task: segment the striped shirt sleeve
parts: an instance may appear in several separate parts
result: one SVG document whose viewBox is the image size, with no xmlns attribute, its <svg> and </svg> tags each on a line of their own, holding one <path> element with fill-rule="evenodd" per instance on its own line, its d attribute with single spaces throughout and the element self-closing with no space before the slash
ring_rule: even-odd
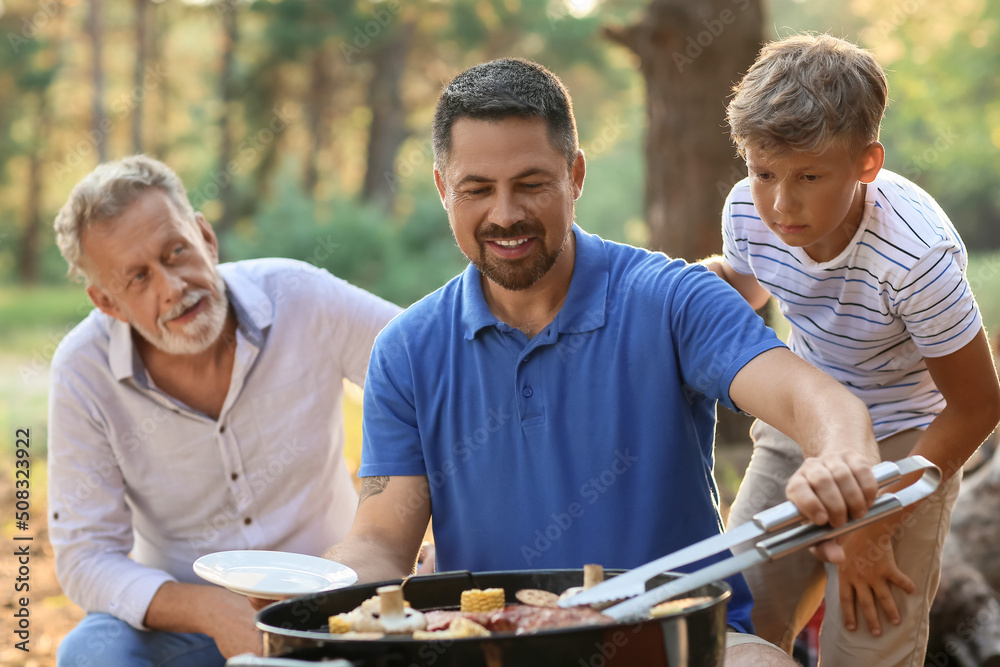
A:
<svg viewBox="0 0 1000 667">
<path fill-rule="evenodd" d="M 723 210 L 722 220 L 723 256 L 732 268 L 737 272 L 745 275 L 754 273 L 749 263 L 749 247 L 744 226 L 736 224 L 735 217 L 746 214 L 739 211 L 748 211 L 756 217 L 749 191 L 745 179 L 732 188 L 726 200 Z M 743 233 L 738 233 L 736 229 L 744 229 Z M 734 208 L 741 209 L 734 212 Z"/>
<path fill-rule="evenodd" d="M 959 350 L 971 341 L 982 327 L 981 315 L 965 273 L 967 260 L 961 247 L 948 240 L 932 246 L 908 272 L 893 301 L 897 316 L 902 318 L 913 341 L 924 357 L 941 357 Z"/>
</svg>

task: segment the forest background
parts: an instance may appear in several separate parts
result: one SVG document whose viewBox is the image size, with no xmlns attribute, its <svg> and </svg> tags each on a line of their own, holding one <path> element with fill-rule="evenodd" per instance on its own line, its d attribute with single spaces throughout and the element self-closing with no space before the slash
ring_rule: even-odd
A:
<svg viewBox="0 0 1000 667">
<path fill-rule="evenodd" d="M 128 0 L 0 0 L 0 395 L 0 536 L 7 545 L 13 535 L 15 429 L 30 428 L 32 465 L 32 528 L 39 554 L 31 654 L 0 645 L 0 663 L 48 665 L 56 643 L 81 613 L 61 595 L 52 576 L 44 530 L 46 414 L 48 364 L 59 341 L 91 308 L 80 285 L 68 283 L 50 225 L 73 185 L 101 161 L 145 151 L 178 171 L 196 208 L 216 227 L 224 261 L 273 255 L 303 259 L 404 306 L 441 285 L 465 267 L 433 185 L 429 126 L 435 100 L 445 82 L 474 63 L 506 55 L 532 58 L 558 73 L 572 93 L 589 175 L 576 214 L 581 227 L 606 238 L 651 247 L 692 260 L 721 247 L 718 229 L 722 197 L 742 173 L 719 122 L 712 142 L 733 162 L 722 178 L 705 178 L 700 185 L 714 211 L 683 224 L 703 229 L 701 243 L 666 243 L 655 220 L 658 185 L 649 178 L 657 158 L 682 174 L 699 166 L 688 154 L 674 153 L 649 127 L 679 111 L 680 103 L 654 104 L 649 64 L 626 37 L 664 20 L 662 12 L 694 11 L 695 18 L 661 55 L 672 74 L 749 34 L 752 44 L 802 31 L 829 32 L 871 48 L 889 75 L 891 103 L 882 129 L 888 167 L 925 187 L 949 213 L 971 252 L 969 276 L 991 333 L 1000 322 L 1000 6 L 998 0 L 847 0 L 840 2 L 761 0 L 454 0 L 219 0 L 200 2 Z M 738 484 L 746 441 L 734 436 L 738 455 L 718 471 L 724 492 Z M 347 401 L 349 456 L 356 468 L 360 411 L 354 393 Z M 0 575 L 0 606 L 11 610 L 13 559 L 5 554 Z M 716 115 L 726 103 L 722 94 L 704 101 Z M 10 614 L 4 613 L 0 628 L 9 637 Z"/>
</svg>

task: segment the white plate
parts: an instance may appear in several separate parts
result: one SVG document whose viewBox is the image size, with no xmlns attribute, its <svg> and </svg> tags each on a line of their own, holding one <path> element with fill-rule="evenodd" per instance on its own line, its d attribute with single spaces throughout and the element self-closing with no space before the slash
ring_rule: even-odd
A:
<svg viewBox="0 0 1000 667">
<path fill-rule="evenodd" d="M 193 565 L 194 572 L 203 579 L 242 595 L 266 599 L 275 599 L 324 591 L 351 585 L 357 581 L 357 575 L 354 570 L 342 564 L 322 558 L 299 554 L 272 551 L 245 550 L 219 552 L 206 555 L 195 561 Z"/>
</svg>

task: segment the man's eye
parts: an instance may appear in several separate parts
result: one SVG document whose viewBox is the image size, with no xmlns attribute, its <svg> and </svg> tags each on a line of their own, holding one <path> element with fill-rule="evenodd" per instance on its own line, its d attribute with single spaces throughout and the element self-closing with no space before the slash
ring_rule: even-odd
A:
<svg viewBox="0 0 1000 667">
<path fill-rule="evenodd" d="M 770 178 L 770 174 L 766 173 L 756 173 L 755 176 L 758 180 L 769 180 Z"/>
<path fill-rule="evenodd" d="M 543 183 L 526 183 L 525 182 L 524 187 L 531 189 L 536 189 L 542 187 Z"/>
<path fill-rule="evenodd" d="M 814 182 L 818 180 L 820 176 L 813 174 L 806 174 L 802 177 L 808 182 Z"/>
<path fill-rule="evenodd" d="M 147 275 L 147 272 L 141 271 L 133 274 L 129 282 L 131 284 L 137 284 L 143 281 Z"/>
</svg>

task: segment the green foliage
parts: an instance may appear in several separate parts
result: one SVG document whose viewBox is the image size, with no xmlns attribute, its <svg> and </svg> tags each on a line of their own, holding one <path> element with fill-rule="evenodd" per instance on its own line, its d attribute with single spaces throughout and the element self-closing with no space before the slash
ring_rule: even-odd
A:
<svg viewBox="0 0 1000 667">
<path fill-rule="evenodd" d="M 8 286 L 0 287 L 0 337 L 6 336 L 15 329 L 23 327 L 36 328 L 57 328 L 80 321 L 93 308 L 82 284 L 65 284 L 61 286 L 31 288 Z"/>
<path fill-rule="evenodd" d="M 992 253 L 971 253 L 967 274 L 969 282 L 979 304 L 985 326 L 991 336 L 996 336 L 1000 331 L 1000 252 Z"/>
<path fill-rule="evenodd" d="M 221 240 L 224 257 L 233 260 L 267 256 L 287 257 L 306 261 L 396 303 L 408 305 L 440 286 L 463 269 L 466 263 L 451 236 L 445 213 L 434 195 L 424 192 L 415 200 L 412 213 L 399 224 L 377 206 L 361 204 L 350 197 L 338 196 L 326 201 L 316 202 L 304 196 L 297 181 L 295 165 L 288 165 L 277 173 L 274 194 L 262 204 L 254 225 L 239 228 Z"/>
</svg>

